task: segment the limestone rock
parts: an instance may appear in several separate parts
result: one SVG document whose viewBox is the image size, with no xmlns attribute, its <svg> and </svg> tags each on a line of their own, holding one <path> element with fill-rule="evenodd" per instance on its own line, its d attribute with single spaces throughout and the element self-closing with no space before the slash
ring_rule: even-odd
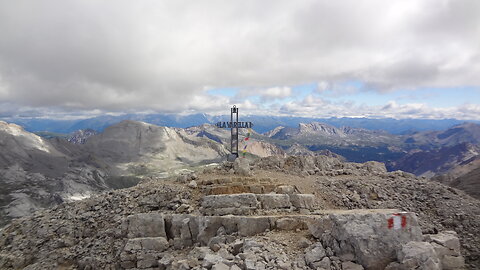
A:
<svg viewBox="0 0 480 270">
<path fill-rule="evenodd" d="M 290 201 L 293 206 L 297 208 L 313 210 L 315 207 L 315 196 L 311 194 L 290 194 L 289 197 L 290 197 Z"/>
<path fill-rule="evenodd" d="M 312 249 L 308 250 L 305 254 L 305 261 L 310 267 L 315 268 L 317 267 L 317 263 L 321 262 L 324 257 L 326 256 L 326 252 L 321 243 L 316 243 L 313 247 Z"/>
<path fill-rule="evenodd" d="M 137 259 L 137 268 L 142 269 L 150 268 L 158 266 L 158 261 L 155 255 L 151 254 L 143 254 L 142 256 Z"/>
<path fill-rule="evenodd" d="M 146 237 L 162 237 L 166 238 L 165 225 L 163 215 L 160 213 L 151 212 L 153 213 L 142 213 L 129 216 L 127 218 L 128 238 Z"/>
<path fill-rule="evenodd" d="M 465 269 L 465 261 L 463 257 L 461 256 L 457 256 L 445 255 L 441 260 L 441 264 L 444 270 L 456 270 Z"/>
<path fill-rule="evenodd" d="M 257 199 L 255 194 L 251 193 L 245 193 L 241 194 L 236 194 L 218 195 L 214 195 L 204 196 L 202 203 L 202 207 L 207 208 L 218 208 L 241 207 L 252 207 L 256 208 L 258 203 Z"/>
<path fill-rule="evenodd" d="M 424 239 L 430 242 L 434 249 L 437 255 L 441 262 L 443 269 L 463 269 L 465 266 L 465 262 L 460 252 L 460 242 L 457 235 L 455 231 L 445 231 L 437 234 L 433 234 L 425 235 Z"/>
<path fill-rule="evenodd" d="M 132 251 L 141 249 L 161 252 L 169 248 L 169 244 L 165 237 L 148 237 L 146 238 L 139 238 L 129 239 L 125 247 L 126 252 L 127 251 Z"/>
<path fill-rule="evenodd" d="M 271 228 L 270 220 L 268 217 L 264 217 L 258 216 L 260 217 L 248 218 L 243 217 L 239 217 L 235 220 L 237 220 L 238 232 L 240 236 L 251 236 L 264 232 L 268 229 L 269 231 Z"/>
<path fill-rule="evenodd" d="M 197 188 L 197 182 L 195 180 L 191 180 L 187 186 L 194 189 L 195 188 Z"/>
<path fill-rule="evenodd" d="M 225 264 L 221 262 L 218 262 L 220 263 L 215 263 L 217 264 L 213 265 L 212 270 L 230 270 L 230 267 Z"/>
<path fill-rule="evenodd" d="M 287 208 L 291 207 L 289 196 L 285 194 L 261 194 L 257 195 L 257 199 L 260 201 L 262 209 L 274 209 Z"/>
<path fill-rule="evenodd" d="M 397 254 L 398 259 L 404 268 L 411 269 L 430 269 L 434 270 L 437 269 L 441 269 L 440 261 L 437 256 L 433 247 L 430 243 L 426 242 L 420 242 L 412 241 L 403 245 Z"/>
<path fill-rule="evenodd" d="M 294 218 L 284 217 L 286 218 L 281 218 L 277 220 L 276 221 L 275 226 L 276 224 L 276 229 L 282 230 L 291 231 L 298 229 L 303 229 L 305 225 L 305 223 L 298 219 Z"/>
<path fill-rule="evenodd" d="M 459 254 L 460 250 L 460 242 L 458 238 L 457 233 L 453 231 L 445 231 L 437 234 L 435 234 L 427 235 L 425 238 L 427 241 L 436 243 L 456 252 Z"/>
<path fill-rule="evenodd" d="M 310 222 L 309 229 L 314 237 L 320 237 L 329 246 L 334 247 L 336 255 L 340 255 L 350 253 L 354 254 L 357 261 L 368 269 L 384 269 L 388 264 L 396 259 L 395 254 L 398 247 L 411 241 L 420 241 L 422 238 L 421 231 L 415 214 L 411 213 L 402 213 L 405 217 L 406 226 L 399 229 L 387 227 L 389 219 L 395 216 L 394 210 L 386 211 L 355 211 L 355 213 L 334 213 L 324 218 Z"/>
<path fill-rule="evenodd" d="M 233 163 L 233 167 L 235 174 L 243 176 L 251 176 L 252 174 L 252 173 L 249 162 L 247 159 L 243 158 L 236 158 L 234 162 Z"/>
<path fill-rule="evenodd" d="M 223 260 L 221 256 L 212 254 L 206 254 L 203 261 L 202 266 L 207 268 L 211 268 L 212 266 L 222 262 L 222 260 Z"/>
</svg>

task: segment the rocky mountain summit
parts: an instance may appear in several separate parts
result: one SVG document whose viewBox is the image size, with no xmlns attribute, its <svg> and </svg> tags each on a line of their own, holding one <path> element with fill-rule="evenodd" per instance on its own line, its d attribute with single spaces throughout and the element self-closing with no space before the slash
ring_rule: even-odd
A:
<svg viewBox="0 0 480 270">
<path fill-rule="evenodd" d="M 78 130 L 74 132 L 69 136 L 67 140 L 72 143 L 77 144 L 85 144 L 88 139 L 89 138 L 99 133 L 92 129 L 86 129 L 84 130 Z"/>
<path fill-rule="evenodd" d="M 153 172 L 161 172 L 196 164 L 218 162 L 228 153 L 227 149 L 223 146 L 207 138 L 199 137 L 190 135 L 183 129 L 164 127 L 154 125 L 141 122 L 127 120 L 107 128 L 100 134 L 90 137 L 85 146 L 87 152 L 91 153 L 112 165 L 117 174 L 137 171 L 141 166 L 145 170 Z"/>
<path fill-rule="evenodd" d="M 268 157 L 253 161 L 238 159 L 233 163 L 226 162 L 216 166 L 208 166 L 197 172 L 166 179 L 153 178 L 145 180 L 137 186 L 109 192 L 74 203 L 65 203 L 50 209 L 37 212 L 34 216 L 15 220 L 0 232 L 0 269 L 172 269 L 331 269 L 336 270 L 369 269 L 476 269 L 480 266 L 480 202 L 453 188 L 399 171 L 387 172 L 384 165 L 376 162 L 350 163 L 328 156 L 302 156 L 298 157 Z"/>
</svg>

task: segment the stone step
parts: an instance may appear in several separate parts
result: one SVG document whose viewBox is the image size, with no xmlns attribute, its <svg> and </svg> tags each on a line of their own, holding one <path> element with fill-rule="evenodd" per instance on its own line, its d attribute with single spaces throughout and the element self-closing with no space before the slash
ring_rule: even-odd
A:
<svg viewBox="0 0 480 270">
<path fill-rule="evenodd" d="M 200 212 L 207 215 L 251 215 L 257 210 L 282 210 L 299 211 L 303 209 L 306 210 L 311 211 L 315 210 L 316 205 L 315 200 L 315 196 L 311 194 L 276 194 L 274 193 L 266 194 L 242 193 L 239 194 L 208 195 L 203 198 L 201 205 Z"/>
<path fill-rule="evenodd" d="M 390 262 L 395 261 L 397 249 L 403 245 L 412 241 L 419 241 L 423 239 L 416 215 L 410 212 L 400 212 L 394 209 L 380 209 L 378 210 L 365 210 L 319 211 L 314 215 L 241 216 L 202 216 L 186 214 L 173 214 L 147 213 L 130 216 L 123 221 L 124 235 L 129 238 L 122 254 L 126 264 L 130 261 L 134 261 L 139 258 L 133 258 L 139 249 L 156 252 L 166 250 L 168 241 L 168 248 L 180 249 L 197 244 L 210 246 L 215 243 L 233 242 L 239 237 L 245 237 L 252 236 L 273 230 L 307 230 L 325 246 L 331 248 L 337 256 L 352 256 L 367 269 L 382 269 Z M 142 228 L 137 228 L 140 223 Z"/>
<path fill-rule="evenodd" d="M 410 212 L 400 212 L 394 209 L 381 209 L 373 210 L 361 209 L 359 210 L 327 210 L 317 211 L 315 215 L 230 216 L 203 216 L 184 214 L 162 214 L 157 212 L 137 214 L 125 218 L 122 225 L 125 244 L 120 256 L 121 267 L 128 269 L 155 267 L 160 264 L 158 255 L 167 250 L 196 246 L 207 246 L 214 251 L 218 251 L 225 243 L 237 254 L 245 251 L 244 248 L 253 240 L 244 238 L 271 231 L 275 234 L 282 235 L 281 231 L 296 230 L 307 230 L 319 242 L 311 244 L 305 251 L 305 260 L 309 266 L 316 268 L 316 263 L 329 252 L 342 260 L 353 261 L 362 266 L 354 269 L 411 269 L 428 265 L 430 269 L 465 269 L 465 264 L 460 252 L 460 243 L 456 232 L 443 232 L 439 234 L 422 236 L 416 215 Z M 204 247 L 198 250 L 209 250 Z"/>
<path fill-rule="evenodd" d="M 197 181 L 197 184 L 201 186 L 222 185 L 235 183 L 246 184 L 256 183 L 269 184 L 274 182 L 271 178 L 264 178 L 244 177 L 245 178 L 239 177 L 226 177 L 228 178 L 224 178 L 206 179 Z"/>
<path fill-rule="evenodd" d="M 297 193 L 298 189 L 294 186 L 290 185 L 270 184 L 250 184 L 250 185 L 239 183 L 230 183 L 232 184 L 221 185 L 203 186 L 202 189 L 205 195 L 210 195 L 233 194 L 245 193 L 264 194 L 271 193 L 286 194 L 290 194 Z"/>
</svg>

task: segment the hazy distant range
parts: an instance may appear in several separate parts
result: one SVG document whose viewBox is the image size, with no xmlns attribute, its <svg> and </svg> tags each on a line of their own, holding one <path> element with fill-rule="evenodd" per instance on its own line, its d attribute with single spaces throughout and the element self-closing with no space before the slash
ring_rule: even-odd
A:
<svg viewBox="0 0 480 270">
<path fill-rule="evenodd" d="M 115 116 L 107 115 L 84 119 L 76 120 L 63 120 L 40 118 L 6 118 L 0 119 L 8 122 L 18 124 L 24 127 L 27 131 L 34 132 L 47 132 L 67 134 L 82 129 L 92 129 L 98 131 L 102 131 L 107 127 L 125 120 L 131 120 L 140 121 L 161 126 L 185 128 L 200 125 L 206 123 L 214 124 L 219 121 L 228 121 L 231 115 L 215 116 L 204 114 L 192 114 L 188 115 L 170 114 L 123 114 L 125 115 Z M 354 128 L 362 128 L 370 130 L 384 130 L 392 134 L 402 135 L 416 133 L 414 132 L 441 130 L 466 122 L 480 123 L 479 119 L 469 121 L 453 119 L 432 120 L 430 119 L 397 119 L 387 118 L 381 119 L 359 118 L 314 118 L 283 116 L 240 115 L 240 121 L 250 121 L 254 123 L 253 129 L 259 133 L 263 133 L 273 129 L 278 126 L 291 127 L 297 127 L 299 123 L 320 122 L 331 125 L 335 127 L 341 127 L 346 126 Z"/>
</svg>

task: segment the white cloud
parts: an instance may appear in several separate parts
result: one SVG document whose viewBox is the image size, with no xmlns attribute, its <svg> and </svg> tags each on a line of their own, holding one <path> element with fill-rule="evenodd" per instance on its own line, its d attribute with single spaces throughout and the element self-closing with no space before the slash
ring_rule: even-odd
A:
<svg viewBox="0 0 480 270">
<path fill-rule="evenodd" d="M 290 87 L 272 87 L 274 88 L 269 88 L 261 92 L 260 93 L 261 97 L 265 99 L 282 99 L 288 97 L 292 95 L 292 91 Z"/>
<path fill-rule="evenodd" d="M 330 86 L 329 82 L 325 81 L 320 81 L 317 85 L 317 91 L 321 93 L 325 91 L 327 91 Z"/>
<path fill-rule="evenodd" d="M 310 95 L 300 101 L 294 101 L 286 103 L 280 108 L 279 113 L 283 115 L 294 115 L 308 117 L 328 118 L 331 117 L 356 117 L 379 118 L 394 118 L 399 119 L 412 118 L 435 119 L 440 119 L 451 118 L 467 120 L 479 119 L 480 111 L 480 105 L 466 104 L 460 106 L 440 108 L 431 107 L 422 103 L 413 103 L 399 104 L 394 101 L 389 101 L 386 105 L 378 106 L 361 105 L 348 102 L 330 102 L 316 96 Z"/>
<path fill-rule="evenodd" d="M 380 0 L 366 1 L 267 0 L 225 1 L 162 1 L 148 0 L 140 2 L 121 0 L 115 2 L 74 0 L 18 1 L 0 0 L 0 102 L 35 108 L 55 107 L 66 110 L 98 110 L 107 111 L 138 110 L 177 111 L 192 110 L 216 110 L 218 103 L 230 101 L 219 97 L 204 96 L 204 89 L 228 87 L 253 90 L 243 98 L 258 95 L 263 99 L 277 100 L 293 95 L 289 86 L 305 83 L 319 82 L 319 89 L 345 94 L 354 90 L 340 87 L 342 82 L 361 81 L 367 88 L 382 92 L 401 88 L 475 86 L 480 86 L 480 27 L 480 1 L 457 0 L 387 1 Z"/>
</svg>

